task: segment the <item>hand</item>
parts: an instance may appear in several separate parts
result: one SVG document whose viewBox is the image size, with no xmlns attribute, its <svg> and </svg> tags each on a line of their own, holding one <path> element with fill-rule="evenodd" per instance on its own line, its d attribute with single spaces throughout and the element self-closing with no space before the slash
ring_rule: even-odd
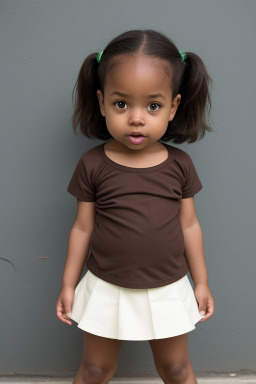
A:
<svg viewBox="0 0 256 384">
<path fill-rule="evenodd" d="M 204 321 L 208 319 L 213 315 L 214 311 L 214 299 L 210 291 L 209 287 L 207 283 L 202 283 L 200 284 L 195 284 L 194 291 L 197 302 L 198 302 L 199 312 L 204 311 L 206 316 L 199 321 Z"/>
<path fill-rule="evenodd" d="M 72 311 L 72 305 L 74 297 L 75 289 L 76 288 L 69 287 L 65 287 L 67 288 L 62 288 L 62 289 L 56 303 L 56 315 L 58 319 L 65 323 L 72 326 L 72 322 L 67 314 L 68 313 Z"/>
</svg>

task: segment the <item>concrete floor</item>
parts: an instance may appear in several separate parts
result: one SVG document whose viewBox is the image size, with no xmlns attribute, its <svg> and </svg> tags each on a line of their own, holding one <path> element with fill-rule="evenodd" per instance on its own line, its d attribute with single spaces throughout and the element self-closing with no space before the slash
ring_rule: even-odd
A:
<svg viewBox="0 0 256 384">
<path fill-rule="evenodd" d="M 256 375 L 244 375 L 236 374 L 235 376 L 223 375 L 217 375 L 214 377 L 197 377 L 198 384 L 256 384 Z M 15 384 L 19 383 L 24 384 L 72 384 L 72 379 L 68 379 L 36 378 L 31 377 L 27 378 L 23 377 L 22 378 L 14 377 L 0 377 L 0 384 Z M 108 384 L 163 384 L 162 380 L 157 378 L 149 379 L 151 378 L 143 379 L 144 378 L 136 379 L 114 378 Z"/>
</svg>

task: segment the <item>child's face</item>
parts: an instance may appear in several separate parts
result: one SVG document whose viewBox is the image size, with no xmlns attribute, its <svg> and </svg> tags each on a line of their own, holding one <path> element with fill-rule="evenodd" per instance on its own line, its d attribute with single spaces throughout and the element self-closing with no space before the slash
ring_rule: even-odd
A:
<svg viewBox="0 0 256 384">
<path fill-rule="evenodd" d="M 174 117 L 178 107 L 181 97 L 179 94 L 172 100 L 172 96 L 171 80 L 172 72 L 171 68 L 168 64 L 156 58 L 145 56 L 125 56 L 118 57 L 118 62 L 112 68 L 107 75 L 104 88 L 104 94 L 99 90 L 97 91 L 101 112 L 105 117 L 108 130 L 114 139 L 128 148 L 138 150 L 149 146 L 154 143 L 162 137 L 166 131 L 168 124 Z M 128 136 L 133 131 L 140 131 L 145 138 L 140 144 L 134 144 Z"/>
</svg>

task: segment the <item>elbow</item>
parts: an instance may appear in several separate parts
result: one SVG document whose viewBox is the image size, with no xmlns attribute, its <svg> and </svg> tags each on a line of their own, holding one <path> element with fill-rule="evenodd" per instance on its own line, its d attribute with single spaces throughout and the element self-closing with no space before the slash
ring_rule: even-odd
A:
<svg viewBox="0 0 256 384">
<path fill-rule="evenodd" d="M 200 225 L 199 221 L 197 217 L 195 217 L 191 220 L 186 222 L 182 222 L 181 220 L 181 226 L 183 231 L 193 228 L 196 226 L 199 226 L 200 228 Z"/>
<path fill-rule="evenodd" d="M 72 230 L 79 231 L 85 235 L 89 237 L 91 237 L 91 236 L 93 232 L 94 226 L 90 227 L 89 226 L 83 227 L 78 224 L 75 222 L 72 227 Z"/>
</svg>

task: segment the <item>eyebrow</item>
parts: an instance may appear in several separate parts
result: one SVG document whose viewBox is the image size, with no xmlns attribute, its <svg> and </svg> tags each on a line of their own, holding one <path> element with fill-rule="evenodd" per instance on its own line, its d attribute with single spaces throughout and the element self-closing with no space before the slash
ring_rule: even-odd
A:
<svg viewBox="0 0 256 384">
<path fill-rule="evenodd" d="M 166 97 L 160 93 L 156 94 L 148 95 L 147 98 L 152 98 L 150 99 L 159 98 L 166 99 Z M 126 94 L 116 91 L 115 91 L 113 92 L 112 92 L 110 96 L 114 96 L 115 95 L 126 98 L 127 97 L 130 95 Z"/>
</svg>

